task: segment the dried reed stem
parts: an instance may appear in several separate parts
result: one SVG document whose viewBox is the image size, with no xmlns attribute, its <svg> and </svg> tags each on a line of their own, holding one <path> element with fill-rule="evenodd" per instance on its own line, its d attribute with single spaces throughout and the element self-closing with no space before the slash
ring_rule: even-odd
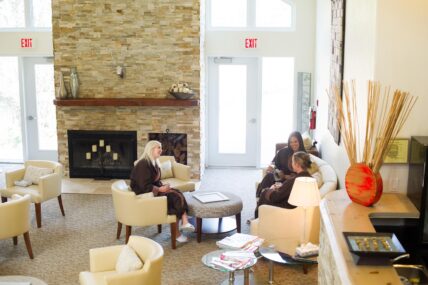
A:
<svg viewBox="0 0 428 285">
<path fill-rule="evenodd" d="M 385 88 L 383 94 L 381 91 L 381 86 L 379 82 L 375 82 L 369 81 L 368 85 L 366 119 L 364 139 L 361 141 L 364 143 L 362 156 L 358 156 L 359 130 L 355 83 L 353 80 L 350 93 L 348 82 L 344 82 L 343 97 L 343 101 L 340 96 L 338 87 L 333 87 L 334 98 L 337 109 L 337 119 L 345 148 L 351 164 L 352 165 L 360 161 L 368 165 L 374 173 L 378 173 L 389 147 L 391 140 L 395 139 L 403 126 L 416 102 L 417 98 L 409 95 L 409 93 L 396 90 L 392 96 L 390 96 L 390 88 Z"/>
</svg>

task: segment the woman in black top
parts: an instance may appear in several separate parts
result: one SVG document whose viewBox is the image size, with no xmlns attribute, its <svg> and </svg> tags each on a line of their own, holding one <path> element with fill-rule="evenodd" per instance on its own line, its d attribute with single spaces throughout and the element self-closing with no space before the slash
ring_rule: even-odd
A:
<svg viewBox="0 0 428 285">
<path fill-rule="evenodd" d="M 294 182 L 297 177 L 311 177 L 307 170 L 311 167 L 312 162 L 311 162 L 309 154 L 305 152 L 295 152 L 292 157 L 292 168 L 295 174 L 293 177 L 286 180 L 282 183 L 276 183 L 269 188 L 262 189 L 255 213 L 255 218 L 259 217 L 258 216 L 258 209 L 260 205 L 271 205 L 279 207 L 292 209 L 297 207 L 296 206 L 289 204 L 288 201 Z"/>
<path fill-rule="evenodd" d="M 260 197 L 260 194 L 263 189 L 271 187 L 276 182 L 283 182 L 288 179 L 294 176 L 296 173 L 292 170 L 291 159 L 294 153 L 298 151 L 306 152 L 304 146 L 302 137 L 300 132 L 295 132 L 291 133 L 288 139 L 288 146 L 278 151 L 272 161 L 272 164 L 267 167 L 267 173 L 263 179 L 258 186 L 256 193 L 256 197 Z"/>
</svg>

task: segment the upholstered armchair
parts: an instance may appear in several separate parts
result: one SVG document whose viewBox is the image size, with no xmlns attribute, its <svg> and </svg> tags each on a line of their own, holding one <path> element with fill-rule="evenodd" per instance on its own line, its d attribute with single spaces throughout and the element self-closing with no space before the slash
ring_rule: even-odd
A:
<svg viewBox="0 0 428 285">
<path fill-rule="evenodd" d="M 167 200 L 166 196 L 160 197 L 154 197 L 152 193 L 137 195 L 131 190 L 124 180 L 118 180 L 112 184 L 111 188 L 116 218 L 118 222 L 117 231 L 117 239 L 119 239 L 121 233 L 122 225 L 126 225 L 126 238 L 125 240 L 127 243 L 132 230 L 132 226 L 142 226 L 158 225 L 158 232 L 161 233 L 161 224 L 170 224 L 171 234 L 171 241 L 172 249 L 176 249 L 177 225 L 177 220 L 175 215 L 167 215 Z"/>
<path fill-rule="evenodd" d="M 191 191 L 195 191 L 195 183 L 191 179 L 191 173 L 190 166 L 185 165 L 180 163 L 177 163 L 174 156 L 160 156 L 159 160 L 161 164 L 161 180 L 163 184 L 168 183 L 171 187 L 179 190 L 182 192 Z"/>
<path fill-rule="evenodd" d="M 33 259 L 33 254 L 30 239 L 29 233 L 30 219 L 29 215 L 30 201 L 30 195 L 26 194 L 24 197 L 20 197 L 7 202 L 0 204 L 0 239 L 13 238 L 14 245 L 17 245 L 18 239 L 18 235 L 23 234 L 28 254 L 31 259 Z"/>
<path fill-rule="evenodd" d="M 304 218 L 303 212 L 303 208 L 299 207 L 292 209 L 286 209 L 272 206 L 262 205 L 259 209 L 259 218 L 251 221 L 250 233 L 256 235 L 265 239 L 265 244 L 274 244 L 278 250 L 284 250 L 294 243 L 293 251 L 301 240 L 302 227 Z M 320 193 L 321 199 L 329 192 L 336 190 L 337 186 L 337 176 L 333 168 L 325 161 L 313 155 L 310 155 L 311 161 L 316 165 L 317 171 L 311 175 L 317 180 Z M 311 243 L 319 244 L 320 216 L 319 207 L 312 207 L 307 209 L 306 222 L 306 235 Z"/>
<path fill-rule="evenodd" d="M 24 163 L 23 168 L 7 172 L 5 176 L 6 184 L 6 188 L 0 190 L 0 194 L 2 198 L 2 201 L 5 201 L 14 194 L 24 195 L 29 194 L 31 198 L 31 202 L 35 204 L 35 210 L 37 226 L 39 229 L 41 225 L 42 216 L 41 211 L 41 203 L 54 198 L 57 197 L 62 215 L 65 216 L 64 208 L 62 203 L 61 192 L 63 169 L 62 165 L 60 163 L 52 161 L 36 160 L 29 160 Z M 30 165 L 36 168 L 50 169 L 52 173 L 37 177 L 38 183 L 26 187 L 16 186 L 15 181 L 23 180 L 27 169 Z"/>
<path fill-rule="evenodd" d="M 81 272 L 79 276 L 80 285 L 141 285 L 145 284 L 150 285 L 160 285 L 164 251 L 161 245 L 150 239 L 144 237 L 130 236 L 128 245 L 133 249 L 144 264 L 142 268 L 138 270 L 124 273 L 119 273 L 115 270 L 117 261 L 124 245 L 120 245 L 101 248 L 91 249 L 89 253 L 90 257 L 90 271 Z"/>
</svg>

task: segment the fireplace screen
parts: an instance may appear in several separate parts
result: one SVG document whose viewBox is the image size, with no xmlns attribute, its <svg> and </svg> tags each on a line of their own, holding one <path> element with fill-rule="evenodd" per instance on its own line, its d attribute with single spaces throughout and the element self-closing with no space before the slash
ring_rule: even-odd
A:
<svg viewBox="0 0 428 285">
<path fill-rule="evenodd" d="M 161 142 L 163 151 L 162 150 L 162 155 L 174 156 L 176 161 L 183 164 L 187 165 L 187 134 L 177 133 L 171 133 L 167 132 L 165 133 L 149 133 L 149 140 L 156 140 Z"/>
<path fill-rule="evenodd" d="M 69 158 L 70 178 L 120 178 L 129 179 L 134 162 L 137 158 L 137 143 L 135 131 L 99 131 L 77 130 L 68 130 L 68 142 Z"/>
</svg>

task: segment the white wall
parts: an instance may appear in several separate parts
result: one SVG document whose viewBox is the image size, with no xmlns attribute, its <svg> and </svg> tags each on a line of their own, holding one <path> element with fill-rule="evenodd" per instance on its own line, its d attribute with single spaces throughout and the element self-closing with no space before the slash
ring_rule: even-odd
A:
<svg viewBox="0 0 428 285">
<path fill-rule="evenodd" d="M 428 91 L 426 66 L 428 66 L 428 2 L 424 0 L 407 1 L 403 0 L 347 0 L 346 15 L 345 50 L 344 76 L 345 80 L 356 79 L 358 88 L 357 92 L 360 98 L 358 111 L 365 108 L 367 90 L 366 86 L 367 80 L 372 79 L 380 81 L 383 85 L 401 89 L 420 97 L 399 137 L 409 138 L 413 135 L 428 135 L 428 114 L 425 110 L 428 102 Z M 317 5 L 316 82 L 316 97 L 320 100 L 319 119 L 316 134 L 316 138 L 321 141 L 321 149 L 323 158 L 333 165 L 338 175 L 340 187 L 344 188 L 344 177 L 349 163 L 343 146 L 337 146 L 326 128 L 326 123 L 328 99 L 324 94 L 329 83 L 325 76 L 317 73 L 325 73 L 329 75 L 329 66 L 323 66 L 330 54 L 326 47 L 325 41 L 330 19 L 321 13 L 326 13 L 329 0 L 318 0 Z M 408 165 L 382 165 L 381 172 L 384 182 L 384 191 L 390 191 L 393 183 L 393 179 L 398 178 L 396 187 L 399 192 L 406 193 L 407 187 Z M 364 118 L 366 112 L 360 112 L 359 117 Z"/>
<path fill-rule="evenodd" d="M 426 108 L 428 104 L 428 74 L 427 70 L 428 64 L 428 1 L 424 0 L 378 0 L 377 27 L 377 36 L 375 74 L 375 78 L 385 85 L 391 86 L 392 90 L 398 89 L 409 92 L 411 95 L 418 96 L 418 101 L 409 117 L 407 122 L 398 136 L 405 138 L 418 135 L 423 136 L 428 136 L 428 113 Z M 381 170 L 383 179 L 390 182 L 397 178 L 398 191 L 404 193 L 407 191 L 408 165 L 384 165 Z"/>
<path fill-rule="evenodd" d="M 52 34 L 51 30 L 46 32 L 0 32 L 0 56 L 53 56 L 53 49 Z M 33 46 L 32 48 L 20 48 L 20 42 L 21 38 L 32 38 Z"/>
</svg>

